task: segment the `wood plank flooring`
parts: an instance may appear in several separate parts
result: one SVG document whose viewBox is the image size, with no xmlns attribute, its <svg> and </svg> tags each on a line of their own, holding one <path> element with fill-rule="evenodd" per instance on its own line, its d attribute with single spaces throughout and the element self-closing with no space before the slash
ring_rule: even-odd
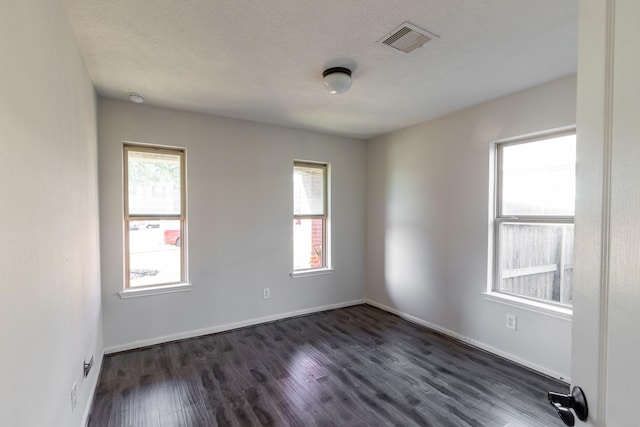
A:
<svg viewBox="0 0 640 427">
<path fill-rule="evenodd" d="M 105 357 L 89 425 L 93 427 L 252 426 L 473 426 L 525 426 L 562 426 L 545 397 L 548 390 L 569 392 L 566 384 L 549 378 L 367 305 L 360 305 L 112 355 Z"/>
</svg>

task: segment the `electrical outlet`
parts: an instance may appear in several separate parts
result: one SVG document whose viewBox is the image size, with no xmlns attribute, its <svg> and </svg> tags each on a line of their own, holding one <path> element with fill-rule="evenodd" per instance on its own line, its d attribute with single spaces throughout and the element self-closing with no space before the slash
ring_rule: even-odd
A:
<svg viewBox="0 0 640 427">
<path fill-rule="evenodd" d="M 512 314 L 506 314 L 506 327 L 513 330 L 517 330 L 517 316 Z"/>
<path fill-rule="evenodd" d="M 76 409 L 75 408 L 77 404 L 77 382 L 74 382 L 71 388 L 71 403 L 72 411 Z"/>
<path fill-rule="evenodd" d="M 264 288 L 263 291 L 263 299 L 269 299 L 270 297 L 270 288 Z"/>
</svg>

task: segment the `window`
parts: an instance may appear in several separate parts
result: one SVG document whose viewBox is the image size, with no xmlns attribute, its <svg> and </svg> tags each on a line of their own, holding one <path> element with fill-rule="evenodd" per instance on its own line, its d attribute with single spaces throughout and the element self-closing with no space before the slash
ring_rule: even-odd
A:
<svg viewBox="0 0 640 427">
<path fill-rule="evenodd" d="M 144 146 L 124 145 L 124 225 L 125 247 L 125 288 L 130 289 L 182 283 L 186 282 L 184 245 L 185 239 L 185 150 Z"/>
<path fill-rule="evenodd" d="M 294 271 L 329 268 L 327 236 L 328 201 L 327 192 L 327 164 L 294 162 L 293 185 L 294 201 L 293 224 L 293 250 L 294 254 L 293 267 Z"/>
<path fill-rule="evenodd" d="M 572 293 L 575 187 L 576 135 L 564 133 L 531 140 L 532 139 L 496 144 L 496 199 L 494 228 L 495 232 L 494 242 L 495 248 L 494 291 L 566 306 L 571 305 Z"/>
</svg>

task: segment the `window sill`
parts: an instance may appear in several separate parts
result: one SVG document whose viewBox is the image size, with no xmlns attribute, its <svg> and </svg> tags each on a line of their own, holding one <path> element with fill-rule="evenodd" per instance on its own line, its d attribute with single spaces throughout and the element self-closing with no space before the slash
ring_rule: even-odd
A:
<svg viewBox="0 0 640 427">
<path fill-rule="evenodd" d="M 537 301 L 533 301 L 525 298 L 494 292 L 485 292 L 483 294 L 485 299 L 491 301 L 502 304 L 519 308 L 559 319 L 571 321 L 572 319 L 572 308 L 562 307 Z"/>
<path fill-rule="evenodd" d="M 180 284 L 164 285 L 160 286 L 148 287 L 136 289 L 135 288 L 122 291 L 118 293 L 121 299 L 125 299 L 132 298 L 155 295 L 183 292 L 190 291 L 193 285 L 189 283 L 178 283 Z"/>
<path fill-rule="evenodd" d="M 297 278 L 307 277 L 314 276 L 329 274 L 335 270 L 332 268 L 318 268 L 320 269 L 305 270 L 301 270 L 295 271 L 290 273 L 290 276 L 292 279 Z"/>
</svg>

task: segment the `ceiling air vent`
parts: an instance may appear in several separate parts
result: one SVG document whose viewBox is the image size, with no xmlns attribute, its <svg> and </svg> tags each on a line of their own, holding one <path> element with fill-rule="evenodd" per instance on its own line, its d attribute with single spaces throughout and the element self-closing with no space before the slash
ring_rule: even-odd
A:
<svg viewBox="0 0 640 427">
<path fill-rule="evenodd" d="M 420 28 L 408 22 L 405 22 L 393 31 L 383 37 L 380 41 L 382 43 L 405 53 L 409 53 L 425 44 L 433 38 L 438 36 Z"/>
</svg>

